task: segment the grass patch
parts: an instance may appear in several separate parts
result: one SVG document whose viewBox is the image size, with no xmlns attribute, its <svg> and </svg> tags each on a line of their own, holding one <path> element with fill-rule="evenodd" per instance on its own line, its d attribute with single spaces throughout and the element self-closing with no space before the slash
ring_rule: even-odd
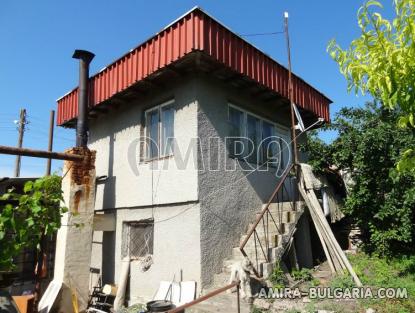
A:
<svg viewBox="0 0 415 313">
<path fill-rule="evenodd" d="M 406 256 L 389 259 L 381 258 L 377 256 L 372 256 L 362 253 L 357 253 L 359 254 L 348 256 L 357 274 L 361 280 L 363 285 L 367 287 L 372 287 L 373 291 L 379 288 L 406 288 L 408 295 L 408 299 L 367 299 L 359 301 L 364 308 L 370 307 L 374 309 L 379 313 L 408 313 L 415 312 L 415 256 Z M 354 286 L 350 276 L 338 276 L 332 280 L 331 286 L 343 288 Z"/>
</svg>

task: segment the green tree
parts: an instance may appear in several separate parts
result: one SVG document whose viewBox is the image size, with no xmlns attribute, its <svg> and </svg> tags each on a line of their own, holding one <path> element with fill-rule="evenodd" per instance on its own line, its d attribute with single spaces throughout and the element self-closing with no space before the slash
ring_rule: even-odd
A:
<svg viewBox="0 0 415 313">
<path fill-rule="evenodd" d="M 35 248 L 39 245 L 43 235 L 51 235 L 59 229 L 62 214 L 68 210 L 61 206 L 62 199 L 61 180 L 61 176 L 53 175 L 38 179 L 34 182 L 30 181 L 25 184 L 23 194 L 19 194 L 11 190 L 2 196 L 0 199 L 4 201 L 5 205 L 0 205 L 0 271 L 7 271 L 12 270 L 14 266 L 13 259 L 20 254 L 24 248 Z"/>
<path fill-rule="evenodd" d="M 392 109 L 397 108 L 400 117 L 397 123 L 402 127 L 407 127 L 409 131 L 415 131 L 415 30 L 415 0 L 394 0 L 394 6 L 396 17 L 391 21 L 384 18 L 375 10 L 383 6 L 377 1 L 369 0 L 358 10 L 358 24 L 361 31 L 361 36 L 352 41 L 348 50 L 343 50 L 334 40 L 329 43 L 328 50 L 332 58 L 338 63 L 341 72 L 347 80 L 349 92 L 354 89 L 356 93 L 370 94 L 387 108 Z M 409 171 L 415 173 L 415 146 L 412 141 L 403 152 L 398 164 L 398 169 L 402 171 Z"/>
<path fill-rule="evenodd" d="M 400 112 L 396 110 L 392 111 L 375 104 L 368 104 L 362 108 L 343 108 L 335 118 L 329 128 L 337 131 L 339 135 L 332 143 L 326 144 L 319 139 L 315 133 L 311 135 L 306 146 L 300 148 L 309 151 L 310 162 L 317 171 L 321 171 L 333 164 L 342 169 L 351 169 L 355 184 L 351 191 L 348 195 L 343 208 L 344 213 L 351 216 L 363 231 L 364 239 L 364 248 L 369 252 L 374 252 L 384 255 L 399 253 L 415 253 L 415 177 L 409 173 L 397 171 L 395 165 L 401 154 L 415 139 L 413 133 L 401 128 L 397 124 Z"/>
</svg>

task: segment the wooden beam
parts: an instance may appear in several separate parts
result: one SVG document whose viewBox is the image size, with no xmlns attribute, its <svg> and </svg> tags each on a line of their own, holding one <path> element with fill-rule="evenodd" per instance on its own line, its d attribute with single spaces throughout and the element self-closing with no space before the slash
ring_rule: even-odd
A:
<svg viewBox="0 0 415 313">
<path fill-rule="evenodd" d="M 325 243 L 328 249 L 334 263 L 338 262 L 341 269 L 346 269 L 350 274 L 358 287 L 362 286 L 361 282 L 343 251 L 337 241 L 323 213 L 323 211 L 313 189 L 307 189 L 303 181 L 303 173 L 300 169 L 300 183 L 298 184 L 299 190 L 303 198 L 306 202 L 311 214 L 315 226 L 319 228 Z"/>
<path fill-rule="evenodd" d="M 93 230 L 96 231 L 115 231 L 116 226 L 116 222 L 115 213 L 110 213 L 108 214 L 94 214 L 93 221 Z"/>
<path fill-rule="evenodd" d="M 36 150 L 24 148 L 20 148 L 4 146 L 0 146 L 0 154 L 16 155 L 33 157 L 53 159 L 64 160 L 76 161 L 80 161 L 84 159 L 84 156 L 75 154 L 68 153 L 64 153 L 48 151 L 40 150 Z"/>
</svg>

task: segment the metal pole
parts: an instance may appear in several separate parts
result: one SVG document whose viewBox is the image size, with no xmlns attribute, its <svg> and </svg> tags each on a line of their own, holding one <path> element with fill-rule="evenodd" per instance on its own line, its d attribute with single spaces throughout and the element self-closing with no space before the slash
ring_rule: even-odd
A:
<svg viewBox="0 0 415 313">
<path fill-rule="evenodd" d="M 236 288 L 237 288 L 237 313 L 240 313 L 240 281 L 238 281 L 238 284 Z"/>
<path fill-rule="evenodd" d="M 23 142 L 23 137 L 25 129 L 26 119 L 26 110 L 21 108 L 20 112 L 19 123 L 18 133 L 19 131 L 17 147 L 21 149 Z M 15 166 L 14 176 L 19 178 L 20 174 L 21 160 L 21 156 L 17 154 L 15 164 Z"/>
<path fill-rule="evenodd" d="M 53 110 L 51 110 L 50 115 L 49 131 L 48 144 L 48 151 L 51 152 L 52 152 L 53 144 L 54 126 L 54 121 L 55 111 Z M 52 160 L 50 157 L 47 161 L 46 168 L 46 174 L 48 177 L 51 173 L 51 166 Z"/>
<path fill-rule="evenodd" d="M 173 309 L 168 311 L 168 313 L 179 313 L 188 308 L 204 301 L 215 296 L 228 290 L 238 286 L 239 282 L 234 282 L 221 288 L 217 289 L 190 302 L 184 304 Z"/>
<path fill-rule="evenodd" d="M 288 76 L 289 96 L 290 105 L 291 119 L 291 127 L 292 143 L 292 147 L 294 158 L 294 164 L 296 165 L 298 164 L 297 145 L 296 135 L 295 128 L 295 115 L 293 105 L 293 97 L 292 74 L 291 63 L 290 42 L 288 28 L 288 12 L 284 12 L 284 30 L 286 37 L 286 42 L 287 48 L 289 77 Z"/>
<path fill-rule="evenodd" d="M 88 118 L 89 96 L 89 65 L 95 55 L 89 51 L 81 50 L 75 50 L 72 58 L 79 59 L 79 78 L 78 101 L 78 112 L 76 134 L 76 147 L 86 147 L 88 139 Z"/>
<path fill-rule="evenodd" d="M 35 157 L 43 158 L 47 158 L 63 160 L 78 161 L 82 161 L 84 158 L 84 156 L 75 154 L 67 153 L 53 152 L 40 150 L 36 150 L 24 148 L 20 148 L 4 146 L 0 146 L 0 154 L 4 154 Z"/>
</svg>

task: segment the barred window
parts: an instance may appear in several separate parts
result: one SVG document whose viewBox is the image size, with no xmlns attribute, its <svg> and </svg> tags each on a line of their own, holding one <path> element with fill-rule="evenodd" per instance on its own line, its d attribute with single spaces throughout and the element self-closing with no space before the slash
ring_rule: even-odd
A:
<svg viewBox="0 0 415 313">
<path fill-rule="evenodd" d="M 153 253 L 154 222 L 154 219 L 148 219 L 144 220 L 123 222 L 122 247 L 122 257 L 130 257 L 131 259 L 135 259 L 154 254 Z"/>
</svg>

